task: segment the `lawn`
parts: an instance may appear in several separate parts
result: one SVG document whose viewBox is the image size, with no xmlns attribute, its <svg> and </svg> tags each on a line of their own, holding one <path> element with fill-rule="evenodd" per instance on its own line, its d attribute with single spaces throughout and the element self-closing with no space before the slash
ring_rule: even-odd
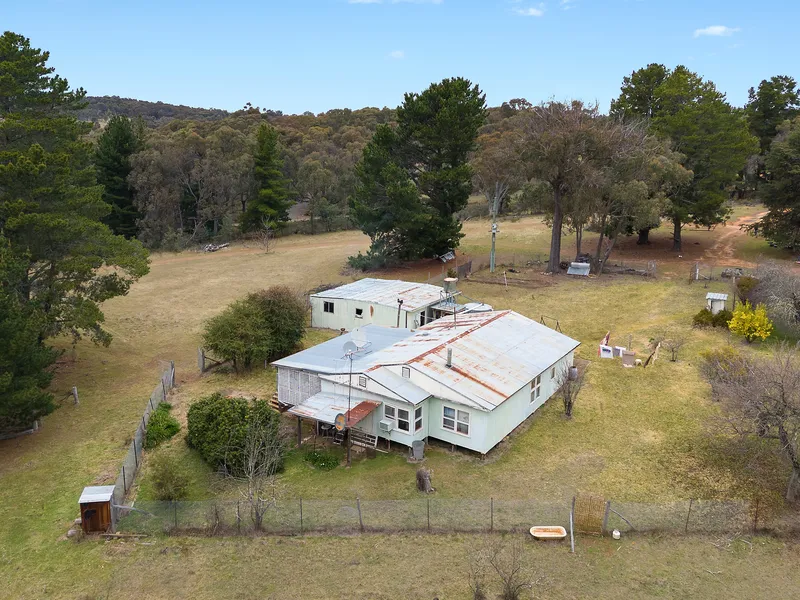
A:
<svg viewBox="0 0 800 600">
<path fill-rule="evenodd" d="M 53 389 L 60 400 L 77 384 L 81 405 L 65 401 L 36 435 L 0 443 L 0 580 L 11 583 L 0 590 L 0 597 L 218 597 L 236 589 L 254 597 L 432 597 L 435 590 L 452 589 L 465 593 L 461 554 L 471 538 L 366 537 L 353 539 L 259 540 L 156 539 L 155 545 L 70 543 L 60 539 L 77 513 L 76 500 L 83 486 L 112 482 L 164 360 L 176 360 L 179 388 L 174 398 L 175 414 L 182 418 L 192 400 L 211 391 L 221 390 L 266 396 L 274 390 L 274 372 L 261 369 L 241 378 L 219 373 L 200 378 L 195 361 L 203 321 L 243 294 L 279 282 L 301 290 L 354 278 L 341 272 L 346 257 L 367 247 L 368 238 L 356 232 L 282 238 L 272 254 L 241 245 L 213 254 L 189 252 L 153 256 L 152 271 L 125 296 L 103 306 L 114 341 L 109 349 L 82 343 L 62 356 Z M 463 292 L 502 308 L 512 308 L 537 319 L 543 314 L 558 319 L 564 331 L 582 342 L 581 356 L 591 361 L 588 385 L 579 399 L 574 419 L 566 421 L 553 401 L 485 460 L 437 447 L 427 453 L 438 494 L 444 498 L 514 498 L 562 500 L 580 489 L 627 501 L 665 501 L 681 498 L 749 498 L 763 485 L 770 502 L 777 505 L 787 472 L 779 460 L 768 458 L 749 463 L 705 428 L 715 409 L 694 365 L 701 349 L 727 342 L 725 333 L 689 331 L 690 316 L 703 306 L 706 291 L 726 289 L 724 284 L 690 286 L 682 276 L 693 256 L 701 256 L 719 240 L 723 231 L 687 231 L 688 248 L 680 260 L 668 250 L 668 230 L 660 229 L 647 249 L 624 242 L 620 259 L 664 261 L 655 282 L 626 276 L 584 280 L 544 277 L 532 270 L 512 275 L 509 288 L 499 283 L 463 282 Z M 707 569 L 726 575 L 704 576 L 691 559 L 697 545 L 689 540 L 639 540 L 632 555 L 602 542 L 589 542 L 580 558 L 531 549 L 533 556 L 557 574 L 548 590 L 551 597 L 572 597 L 596 578 L 600 596 L 611 595 L 620 574 L 643 595 L 721 595 L 720 583 L 796 561 L 795 547 L 766 541 L 749 555 L 720 554 Z M 370 459 L 357 456 L 353 468 L 322 473 L 311 469 L 298 453 L 289 459 L 284 481 L 288 494 L 314 498 L 414 498 L 414 469 L 399 452 Z M 691 339 L 677 364 L 663 358 L 651 369 L 624 370 L 615 362 L 595 361 L 595 345 L 608 330 L 615 342 L 624 344 L 631 334 L 634 348 L 643 352 L 651 335 L 668 324 L 682 329 Z M 547 254 L 548 230 L 537 218 L 502 223 L 498 246 L 502 256 Z M 183 444 L 183 431 L 163 450 L 181 455 L 193 475 L 192 499 L 230 493 Z M 375 594 L 361 588 L 341 594 L 329 593 L 338 568 L 359 560 L 353 567 Z M 463 249 L 468 254 L 485 255 L 489 243 L 486 220 L 468 222 Z M 245 590 L 251 580 L 237 563 L 241 555 L 250 569 L 276 568 L 275 576 Z M 440 265 L 429 263 L 385 274 L 397 278 L 423 279 Z M 697 570 L 697 581 L 683 581 L 677 571 L 679 565 Z M 425 557 L 447 557 L 449 569 L 435 568 Z M 138 493 L 144 498 L 151 494 L 146 469 Z M 409 569 L 402 569 L 400 562 L 424 547 Z M 331 332 L 312 332 L 307 344 L 324 340 Z M 308 581 L 297 582 L 297 562 L 310 574 Z M 580 560 L 582 574 L 574 580 L 571 560 Z"/>
</svg>

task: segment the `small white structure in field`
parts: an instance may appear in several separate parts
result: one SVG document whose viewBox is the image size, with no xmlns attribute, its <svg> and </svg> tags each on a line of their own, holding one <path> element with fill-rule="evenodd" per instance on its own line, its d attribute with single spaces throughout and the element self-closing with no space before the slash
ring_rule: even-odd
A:
<svg viewBox="0 0 800 600">
<path fill-rule="evenodd" d="M 599 347 L 598 354 L 600 358 L 610 359 L 614 358 L 613 347 L 601 344 Z"/>
<path fill-rule="evenodd" d="M 459 293 L 456 289 L 457 278 L 446 278 L 444 287 L 420 283 L 370 278 L 365 278 L 355 282 L 310 295 L 312 315 L 311 326 L 317 328 L 344 329 L 348 331 L 369 324 L 414 329 L 439 318 L 463 311 L 465 306 L 455 301 Z"/>
<path fill-rule="evenodd" d="M 729 294 L 709 292 L 706 297 L 707 305 L 707 309 L 711 311 L 715 315 L 726 308 L 726 304 Z"/>
<path fill-rule="evenodd" d="M 591 264 L 587 263 L 575 262 L 571 262 L 567 272 L 567 274 L 571 275 L 584 276 L 588 276 L 590 273 Z"/>
</svg>

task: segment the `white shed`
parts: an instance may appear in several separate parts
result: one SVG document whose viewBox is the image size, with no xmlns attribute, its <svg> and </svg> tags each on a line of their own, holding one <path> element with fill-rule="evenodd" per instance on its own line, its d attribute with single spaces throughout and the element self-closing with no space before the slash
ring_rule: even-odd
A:
<svg viewBox="0 0 800 600">
<path fill-rule="evenodd" d="M 707 309 L 711 311 L 715 315 L 726 308 L 726 304 L 729 294 L 709 292 L 706 297 L 707 305 Z"/>
<path fill-rule="evenodd" d="M 350 330 L 370 324 L 386 327 L 396 327 L 414 329 L 443 316 L 462 311 L 464 306 L 454 301 L 458 293 L 454 288 L 450 291 L 434 285 L 396 280 L 365 278 L 358 281 L 311 295 L 312 327 Z"/>
</svg>

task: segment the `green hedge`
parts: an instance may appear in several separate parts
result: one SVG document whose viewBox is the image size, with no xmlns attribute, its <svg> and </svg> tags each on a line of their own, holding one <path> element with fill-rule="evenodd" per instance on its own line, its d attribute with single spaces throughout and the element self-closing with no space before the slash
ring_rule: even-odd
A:
<svg viewBox="0 0 800 600">
<path fill-rule="evenodd" d="M 176 435 L 180 429 L 180 424 L 177 419 L 170 414 L 172 407 L 169 403 L 161 402 L 150 416 L 147 426 L 143 447 L 148 450 L 152 449 Z"/>
<path fill-rule="evenodd" d="M 241 474 L 244 460 L 244 448 L 250 423 L 262 426 L 275 440 L 279 439 L 280 415 L 264 400 L 249 401 L 242 398 L 227 398 L 217 393 L 200 399 L 190 407 L 187 418 L 188 422 L 187 444 L 198 451 L 205 461 L 214 468 L 235 475 Z M 282 460 L 277 466 L 276 471 L 283 470 Z"/>
</svg>

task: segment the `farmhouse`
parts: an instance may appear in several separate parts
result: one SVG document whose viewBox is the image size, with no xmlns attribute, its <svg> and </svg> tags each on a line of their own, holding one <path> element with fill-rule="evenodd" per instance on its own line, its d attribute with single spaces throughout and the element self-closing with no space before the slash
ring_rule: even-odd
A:
<svg viewBox="0 0 800 600">
<path fill-rule="evenodd" d="M 457 303 L 456 279 L 445 279 L 445 287 L 404 281 L 365 278 L 358 281 L 311 295 L 312 327 L 350 330 L 370 323 L 386 327 L 416 328 L 440 317 L 465 310 L 465 306 Z"/>
<path fill-rule="evenodd" d="M 542 405 L 557 390 L 558 382 L 573 364 L 573 354 L 579 342 L 515 312 L 501 311 L 465 313 L 436 320 L 414 331 L 373 326 L 363 328 L 356 336 L 342 336 L 273 363 L 278 369 L 278 401 L 289 407 L 289 414 L 316 422 L 323 427 L 330 427 L 338 414 L 343 414 L 354 443 L 375 446 L 379 438 L 410 446 L 416 441 L 434 438 L 485 454 Z"/>
</svg>

